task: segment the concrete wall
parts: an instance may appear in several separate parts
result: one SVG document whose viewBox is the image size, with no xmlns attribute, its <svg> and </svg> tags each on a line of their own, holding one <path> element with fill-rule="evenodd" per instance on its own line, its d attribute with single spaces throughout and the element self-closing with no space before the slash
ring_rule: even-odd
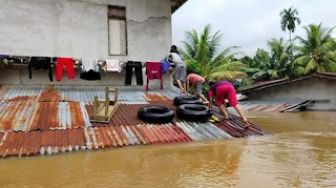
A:
<svg viewBox="0 0 336 188">
<path fill-rule="evenodd" d="M 108 36 L 107 13 L 107 5 L 126 6 L 128 46 L 128 55 L 114 58 L 125 60 L 138 60 L 142 61 L 151 60 L 160 60 L 168 51 L 171 44 L 171 15 L 170 11 L 171 7 L 169 0 L 56 0 L 0 0 L 0 54 L 36 56 L 69 56 L 79 58 L 87 57 L 90 58 L 108 58 Z"/>
<path fill-rule="evenodd" d="M 287 84 L 252 92 L 252 93 L 248 94 L 248 98 L 252 100 L 285 100 L 289 101 L 302 100 L 330 100 L 330 103 L 316 103 L 314 108 L 329 110 L 336 110 L 336 85 L 335 81 L 331 80 L 323 79 L 312 78 L 312 79 L 305 80 L 296 82 L 295 83 Z"/>
<path fill-rule="evenodd" d="M 68 56 L 77 58 L 108 59 L 106 58 L 117 59 L 124 61 L 128 60 L 141 61 L 160 61 L 169 51 L 171 43 L 171 9 L 170 0 L 23 0 L 0 0 L 0 54 L 4 54 L 26 56 Z M 108 5 L 122 6 L 126 7 L 127 31 L 127 40 L 128 52 L 126 56 L 109 56 L 108 51 L 108 32 L 107 15 Z M 75 81 L 49 82 L 45 72 L 34 72 L 32 80 L 27 80 L 28 76 L 25 68 L 19 70 L 4 68 L 0 70 L 9 74 L 1 75 L 0 84 L 99 84 L 104 85 L 108 83 L 118 85 L 123 85 L 124 76 L 116 73 L 110 73 L 103 76 L 104 79 L 98 83 L 84 81 L 77 79 Z M 171 75 L 165 77 L 166 82 L 171 83 Z"/>
</svg>

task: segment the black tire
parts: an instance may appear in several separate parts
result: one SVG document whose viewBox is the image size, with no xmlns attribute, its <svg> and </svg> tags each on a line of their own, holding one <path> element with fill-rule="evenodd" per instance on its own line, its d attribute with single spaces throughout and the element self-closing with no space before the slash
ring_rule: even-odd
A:
<svg viewBox="0 0 336 188">
<path fill-rule="evenodd" d="M 178 118 L 181 119 L 191 121 L 206 121 L 212 116 L 212 112 L 211 111 L 208 107 L 204 105 L 194 104 L 185 104 L 179 106 L 176 111 Z"/>
<path fill-rule="evenodd" d="M 144 106 L 146 107 L 141 107 L 138 112 L 138 118 L 145 122 L 152 123 L 169 123 L 173 121 L 174 115 L 174 111 L 164 106 Z"/>
<path fill-rule="evenodd" d="M 179 106 L 185 104 L 201 104 L 199 105 L 203 104 L 202 100 L 198 98 L 193 96 L 182 95 L 180 96 L 175 97 L 174 102 L 175 106 Z"/>
</svg>

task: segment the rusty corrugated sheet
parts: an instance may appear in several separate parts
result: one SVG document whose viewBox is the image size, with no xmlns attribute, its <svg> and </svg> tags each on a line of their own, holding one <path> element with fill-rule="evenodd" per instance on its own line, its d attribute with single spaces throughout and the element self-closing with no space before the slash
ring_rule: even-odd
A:
<svg viewBox="0 0 336 188">
<path fill-rule="evenodd" d="M 3 131 L 10 130 L 25 130 L 28 126 L 33 113 L 34 108 L 36 107 L 36 103 L 35 103 L 31 101 L 23 101 L 19 102 L 0 102 L 0 130 L 5 130 Z"/>
<path fill-rule="evenodd" d="M 129 125 L 111 126 L 99 127 L 85 128 L 84 132 L 86 144 L 88 149 L 94 149 L 112 147 L 120 147 L 132 145 L 147 144 L 153 144 L 176 143 L 187 142 L 191 141 L 190 137 L 174 124 L 165 124 L 161 125 L 147 124 L 140 124 L 136 125 Z"/>
<path fill-rule="evenodd" d="M 16 102 L 0 102 L 0 130 L 7 131 L 7 130 L 24 131 L 40 130 L 59 129 L 74 128 L 83 127 L 87 127 L 91 126 L 84 104 L 76 102 L 48 102 L 18 101 Z"/>
<path fill-rule="evenodd" d="M 19 101 L 36 100 L 38 96 L 39 96 L 43 89 L 43 87 L 39 86 L 19 86 L 16 85 L 12 86 L 3 86 L 0 90 L 1 97 L 0 98 L 3 101 Z"/>
<path fill-rule="evenodd" d="M 95 95 L 102 101 L 105 97 L 105 92 L 104 87 L 92 87 L 80 86 L 76 87 L 68 86 L 56 86 L 52 87 L 32 86 L 3 86 L 0 89 L 0 101 L 25 101 L 29 100 L 43 102 L 72 102 L 93 102 Z M 125 88 L 121 87 L 119 90 L 119 100 L 122 102 L 132 104 L 140 103 L 143 104 L 147 102 L 148 98 L 145 94 L 143 88 Z M 150 100 L 155 100 L 162 99 L 160 100 L 173 99 L 179 92 L 173 87 L 169 87 L 162 90 L 152 91 L 148 93 Z M 114 98 L 113 94 L 110 94 L 110 98 Z"/>
<path fill-rule="evenodd" d="M 154 94 L 148 93 L 143 97 L 145 97 L 147 101 L 152 101 L 150 102 L 155 101 L 161 101 L 159 102 L 164 101 L 171 101 L 169 98 L 161 94 Z"/>
<path fill-rule="evenodd" d="M 43 102 L 59 102 L 61 101 L 61 97 L 57 89 L 50 87 L 46 88 L 42 91 L 42 92 L 38 99 L 38 101 Z"/>
<path fill-rule="evenodd" d="M 25 156 L 34 155 L 40 153 L 41 155 L 48 154 L 53 154 L 61 152 L 71 151 L 86 148 L 84 134 L 83 129 L 68 129 L 66 130 L 51 130 L 40 132 L 42 131 L 20 132 L 6 132 L 0 144 L 0 156 L 4 157 L 11 156 Z"/>
<path fill-rule="evenodd" d="M 112 117 L 111 121 L 108 125 L 112 126 L 113 125 L 134 125 L 144 123 L 139 119 L 137 117 L 137 113 L 140 108 L 147 105 L 141 104 L 120 104 L 118 108 L 114 115 Z M 93 112 L 93 106 L 91 105 L 86 105 L 86 108 L 89 116 L 91 116 Z M 95 123 L 92 125 L 97 126 L 104 126 L 107 124 L 103 124 Z"/>
<path fill-rule="evenodd" d="M 218 123 L 215 123 L 216 126 L 223 130 L 227 133 L 234 137 L 243 137 L 253 135 L 261 135 L 268 134 L 264 130 L 254 124 L 250 122 L 250 126 L 248 129 L 244 129 L 244 125 L 243 121 L 239 118 L 232 118 L 229 120 L 222 120 Z"/>
</svg>

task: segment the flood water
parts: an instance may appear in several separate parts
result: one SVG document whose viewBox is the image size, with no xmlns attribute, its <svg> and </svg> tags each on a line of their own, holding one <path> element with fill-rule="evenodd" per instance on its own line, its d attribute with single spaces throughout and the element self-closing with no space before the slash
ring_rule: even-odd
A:
<svg viewBox="0 0 336 188">
<path fill-rule="evenodd" d="M 265 136 L 236 139 L 169 145 L 139 146 L 124 148 L 95 151 L 86 151 L 75 153 L 52 156 L 0 159 L 0 187 L 35 187 L 116 187 L 163 188 L 232 187 L 265 187 L 269 188 L 286 187 L 336 187 L 336 112 L 267 113 L 249 113 L 250 120 L 261 126 L 274 134 Z"/>
</svg>

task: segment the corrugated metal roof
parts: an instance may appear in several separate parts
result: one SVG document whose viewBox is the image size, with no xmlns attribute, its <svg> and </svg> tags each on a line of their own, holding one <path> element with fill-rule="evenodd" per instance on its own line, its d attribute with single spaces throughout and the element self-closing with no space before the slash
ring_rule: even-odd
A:
<svg viewBox="0 0 336 188">
<path fill-rule="evenodd" d="M 208 123 L 203 123 L 187 122 L 183 121 L 181 122 L 176 122 L 176 125 L 184 131 L 192 140 L 196 141 L 205 140 L 218 139 L 231 138 L 232 136 L 227 133 L 214 125 L 214 124 L 207 122 Z"/>
<path fill-rule="evenodd" d="M 241 101 L 240 104 L 243 109 L 249 111 L 253 111 L 258 112 L 256 111 L 271 112 L 282 112 L 297 106 L 299 105 L 306 106 L 312 105 L 310 103 L 304 104 L 306 102 L 305 100 L 287 101 L 282 101 L 258 100 L 250 101 L 252 100 L 248 101 Z"/>
<path fill-rule="evenodd" d="M 325 79 L 332 80 L 336 80 L 336 73 L 314 73 L 312 74 L 300 77 L 295 79 L 291 79 L 285 78 L 284 79 L 272 80 L 264 82 L 257 83 L 251 87 L 239 91 L 243 93 L 243 94 L 247 94 L 254 91 L 261 90 L 267 88 L 288 84 L 314 78 Z"/>
<path fill-rule="evenodd" d="M 26 156 L 38 154 L 52 154 L 62 152 L 77 150 L 86 148 L 84 134 L 83 129 L 69 129 L 65 130 L 52 130 L 42 131 L 20 132 L 5 132 L 3 138 L 0 137 L 0 156 L 4 157 L 11 156 Z"/>
<path fill-rule="evenodd" d="M 88 103 L 93 101 L 95 96 L 98 96 L 99 100 L 103 100 L 105 97 L 105 92 L 104 87 L 84 87 L 58 86 L 53 87 L 31 86 L 2 86 L 0 89 L 0 101 L 25 101 L 29 100 L 43 102 L 62 102 L 67 101 L 80 102 L 84 102 Z M 168 99 L 172 99 L 178 95 L 179 91 L 173 87 L 169 87 L 162 90 L 147 92 L 154 97 L 153 99 L 146 97 L 143 89 L 125 88 L 120 87 L 119 92 L 119 101 L 126 103 L 133 104 L 140 103 L 145 104 L 148 102 L 146 101 L 162 99 L 163 100 Z M 114 94 L 109 94 L 110 98 L 113 100 Z M 154 99 L 156 97 L 159 99 Z"/>
<path fill-rule="evenodd" d="M 87 127 L 92 126 L 89 120 L 89 116 L 87 114 L 84 103 L 74 102 L 45 102 L 23 101 L 17 101 L 15 102 L 0 102 L 0 131 L 6 131 L 10 130 L 19 131 L 45 130 L 54 129 L 62 129 L 83 127 Z"/>
<path fill-rule="evenodd" d="M 213 124 L 208 122 L 204 123 L 186 122 L 175 118 L 173 123 L 165 124 L 146 124 L 137 118 L 137 112 L 140 107 L 150 104 L 155 104 L 164 105 L 175 110 L 172 100 L 179 92 L 174 88 L 168 88 L 161 91 L 152 91 L 145 94 L 142 89 L 137 89 L 121 88 L 120 91 L 121 104 L 112 118 L 112 121 L 108 124 L 90 123 L 89 117 L 92 113 L 92 101 L 95 95 L 104 98 L 104 89 L 95 87 L 90 88 L 84 87 L 75 88 L 62 86 L 53 88 L 38 86 L 2 86 L 0 90 L 0 156 L 4 157 L 9 156 L 22 156 L 38 154 L 51 154 L 82 149 L 93 149 L 144 144 L 156 144 L 185 142 L 214 139 L 223 139 L 233 137 L 239 137 L 251 135 L 261 135 L 265 132 L 253 124 L 249 130 L 242 130 L 243 125 L 240 119 L 232 115 L 231 120 Z"/>
</svg>

